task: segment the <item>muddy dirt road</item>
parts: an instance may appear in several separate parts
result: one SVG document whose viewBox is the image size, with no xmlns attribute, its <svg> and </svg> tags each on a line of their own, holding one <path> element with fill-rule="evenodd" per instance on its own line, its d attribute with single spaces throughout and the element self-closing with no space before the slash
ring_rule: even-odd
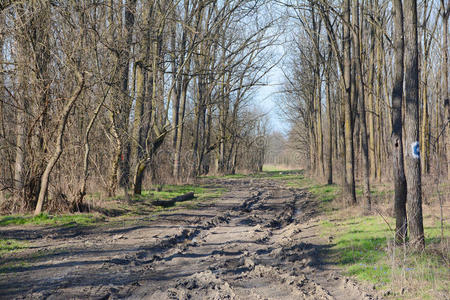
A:
<svg viewBox="0 0 450 300">
<path fill-rule="evenodd" d="M 230 191 L 212 203 L 204 203 L 199 209 L 171 210 L 159 215 L 144 217 L 132 223 L 127 222 L 120 226 L 105 226 L 85 228 L 59 228 L 9 227 L 0 229 L 0 235 L 7 237 L 24 237 L 31 243 L 31 247 L 20 254 L 4 258 L 14 265 L 0 275 L 0 297 L 6 299 L 115 299 L 119 298 L 138 299 L 364 299 L 375 299 L 352 281 L 341 275 L 335 266 L 326 262 L 325 255 L 330 243 L 319 236 L 317 227 L 313 221 L 317 214 L 314 208 L 318 205 L 303 191 L 283 187 L 279 182 L 268 179 L 221 179 L 209 180 L 208 184 L 225 187 Z"/>
</svg>

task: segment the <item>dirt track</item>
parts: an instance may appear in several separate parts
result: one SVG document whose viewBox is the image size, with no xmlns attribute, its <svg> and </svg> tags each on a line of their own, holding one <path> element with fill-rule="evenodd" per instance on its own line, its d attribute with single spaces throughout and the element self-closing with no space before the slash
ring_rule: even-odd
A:
<svg viewBox="0 0 450 300">
<path fill-rule="evenodd" d="M 16 265 L 0 275 L 0 297 L 7 299 L 71 299 L 114 299 L 118 298 L 141 299 L 359 299 L 375 299 L 346 277 L 339 275 L 337 268 L 324 259 L 330 241 L 321 239 L 312 220 L 316 215 L 316 204 L 304 191 L 285 188 L 276 181 L 268 179 L 219 179 L 208 182 L 218 186 L 226 186 L 229 192 L 219 199 L 196 210 L 175 210 L 153 217 L 147 217 L 118 227 L 105 226 L 80 229 L 76 228 L 57 229 L 53 228 L 11 227 L 0 229 L 0 234 L 6 238 L 24 238 L 31 243 L 31 248 L 19 255 L 7 257 L 5 263 L 9 261 Z M 27 262 L 23 267 L 17 266 L 22 261 Z"/>
</svg>

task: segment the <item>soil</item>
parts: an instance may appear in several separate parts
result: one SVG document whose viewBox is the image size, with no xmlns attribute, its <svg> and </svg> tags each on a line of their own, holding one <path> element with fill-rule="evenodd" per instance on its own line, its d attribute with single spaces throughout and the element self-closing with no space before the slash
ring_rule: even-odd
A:
<svg viewBox="0 0 450 300">
<path fill-rule="evenodd" d="M 320 236 L 316 222 L 319 215 L 317 203 L 306 191 L 284 187 L 279 181 L 268 179 L 208 179 L 206 183 L 219 187 L 226 187 L 229 191 L 219 199 L 204 203 L 196 209 L 170 209 L 156 215 L 141 217 L 118 224 L 109 224 L 100 226 L 57 228 L 51 227 L 19 226 L 0 228 L 0 237 L 27 240 L 31 247 L 26 250 L 3 257 L 2 265 L 11 265 L 0 273 L 0 298 L 9 299 L 198 299 L 379 299 L 374 292 L 342 275 L 338 267 L 328 260 L 332 240 Z"/>
</svg>

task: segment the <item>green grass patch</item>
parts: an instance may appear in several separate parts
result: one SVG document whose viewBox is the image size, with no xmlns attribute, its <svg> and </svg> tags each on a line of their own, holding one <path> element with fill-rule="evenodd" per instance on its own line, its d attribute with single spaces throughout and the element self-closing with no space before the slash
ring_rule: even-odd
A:
<svg viewBox="0 0 450 300">
<path fill-rule="evenodd" d="M 289 166 L 281 164 L 264 164 L 263 167 L 263 171 L 266 172 L 270 172 L 274 171 L 278 172 L 283 171 L 289 171 L 293 169 Z"/>
<path fill-rule="evenodd" d="M 393 233 L 389 228 L 395 228 L 395 220 L 389 217 L 373 216 L 358 216 L 362 214 L 356 209 L 342 210 L 336 208 L 336 203 L 331 203 L 339 197 L 342 191 L 340 186 L 334 185 L 319 184 L 313 179 L 305 177 L 287 181 L 287 186 L 306 189 L 318 200 L 318 204 L 322 211 L 327 213 L 327 219 L 320 223 L 320 236 L 331 239 L 330 261 L 343 268 L 348 276 L 352 276 L 359 280 L 373 283 L 378 290 L 391 290 L 391 296 L 401 299 L 419 298 L 424 299 L 433 299 L 448 295 L 449 291 L 450 268 L 448 264 L 449 258 L 448 251 L 441 249 L 441 234 L 440 221 L 435 217 L 424 218 L 424 226 L 427 249 L 421 253 L 415 253 L 407 248 L 393 246 Z M 392 195 L 392 187 L 384 185 L 373 185 L 371 191 L 372 199 L 383 203 Z M 444 238 L 448 239 L 450 235 L 450 226 L 446 225 L 444 232 Z M 358 187 L 356 191 L 358 196 L 362 196 L 362 190 Z"/>
<path fill-rule="evenodd" d="M 323 184 L 325 185 L 313 185 L 308 188 L 308 190 L 322 202 L 328 203 L 335 199 L 339 194 L 341 192 L 341 188 L 337 185 L 333 184 L 331 185 L 327 185 Z"/>
<path fill-rule="evenodd" d="M 60 226 L 83 225 L 90 225 L 100 220 L 92 214 L 76 214 L 54 215 L 50 215 L 43 213 L 36 216 L 28 215 L 14 215 L 4 216 L 0 217 L 0 226 L 29 224 L 36 225 L 51 225 Z"/>
<path fill-rule="evenodd" d="M 27 248 L 27 244 L 23 242 L 17 240 L 11 239 L 0 239 L 0 258 L 4 253 L 14 252 L 21 249 Z"/>
<path fill-rule="evenodd" d="M 142 192 L 142 195 L 135 195 L 130 197 L 130 201 L 124 201 L 122 197 L 113 197 L 102 200 L 99 206 L 93 206 L 94 214 L 73 214 L 51 215 L 44 213 L 36 216 L 30 215 L 16 215 L 0 216 L 0 226 L 17 225 L 65 226 L 70 227 L 109 224 L 113 224 L 117 222 L 123 225 L 127 222 L 131 224 L 144 217 L 147 221 L 156 217 L 156 215 L 169 209 L 176 209 L 180 208 L 195 209 L 203 204 L 200 203 L 220 197 L 227 190 L 223 188 L 193 185 L 164 185 L 162 186 L 155 186 Z M 194 192 L 195 198 L 191 200 L 182 202 L 178 202 L 172 207 L 166 208 L 153 205 L 154 200 L 168 200 L 187 193 Z"/>
<path fill-rule="evenodd" d="M 373 283 L 380 289 L 394 289 L 399 286 L 404 286 L 409 283 L 416 283 L 408 287 L 408 295 L 415 297 L 427 297 L 432 298 L 436 296 L 433 292 L 440 291 L 448 291 L 448 281 L 450 273 L 446 260 L 442 256 L 431 250 L 436 248 L 440 241 L 440 226 L 425 226 L 425 231 L 427 250 L 421 253 L 414 253 L 401 247 L 394 249 L 392 245 L 393 235 L 383 218 L 379 216 L 371 216 L 369 217 L 351 217 L 335 221 L 322 221 L 321 226 L 322 235 L 335 237 L 332 241 L 334 245 L 331 249 L 332 261 L 343 267 L 347 274 L 361 280 Z M 391 218 L 386 218 L 391 227 L 395 227 L 395 220 Z M 449 237 L 450 231 L 447 225 L 445 236 Z"/>
<path fill-rule="evenodd" d="M 280 171 L 265 171 L 250 175 L 250 177 L 258 179 L 270 179 L 280 181 L 286 185 L 290 187 L 299 188 L 303 185 L 303 181 L 306 180 L 304 174 L 303 170 L 288 170 Z"/>
<path fill-rule="evenodd" d="M 357 278 L 363 279 L 375 283 L 384 282 L 388 282 L 390 274 L 387 267 L 382 262 L 380 265 L 380 260 L 386 255 L 384 249 L 387 239 L 390 234 L 385 223 L 377 217 L 359 217 L 345 220 L 345 222 L 328 224 L 324 227 L 328 234 L 335 236 L 334 242 L 333 253 L 336 254 L 336 262 L 342 266 L 346 267 L 350 275 L 356 275 Z"/>
</svg>

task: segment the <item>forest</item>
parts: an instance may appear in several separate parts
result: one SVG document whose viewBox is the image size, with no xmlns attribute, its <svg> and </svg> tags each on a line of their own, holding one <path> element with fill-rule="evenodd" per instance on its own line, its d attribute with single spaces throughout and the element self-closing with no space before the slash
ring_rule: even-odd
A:
<svg viewBox="0 0 450 300">
<path fill-rule="evenodd" d="M 306 165 L 314 175 L 324 179 L 330 184 L 337 180 L 343 187 L 347 205 L 356 205 L 355 181 L 359 181 L 363 188 L 360 204 L 366 213 L 371 211 L 370 182 L 390 181 L 394 183 L 394 195 L 393 199 L 396 222 L 396 240 L 400 244 L 406 240 L 409 232 L 410 241 L 420 248 L 424 247 L 422 212 L 423 198 L 429 198 L 431 191 L 422 189 L 430 182 L 448 183 L 450 179 L 449 166 L 450 157 L 448 67 L 448 21 L 450 4 L 442 1 L 341 1 L 340 6 L 324 1 L 307 1 L 301 4 L 285 3 L 294 10 L 292 16 L 298 24 L 288 61 L 287 78 L 282 108 L 293 125 L 289 137 L 308 161 Z M 448 198 L 448 189 L 444 194 Z"/>
<path fill-rule="evenodd" d="M 37 215 L 43 210 L 83 210 L 83 200 L 87 192 L 102 188 L 110 197 L 120 192 L 127 197 L 129 193 L 140 194 L 144 183 L 178 182 L 211 172 L 231 174 L 238 168 L 256 171 L 262 168 L 266 127 L 262 114 L 249 101 L 256 87 L 262 84 L 264 76 L 273 66 L 268 47 L 274 43 L 274 33 L 268 33 L 274 20 L 257 17 L 265 8 L 262 1 L 135 1 L 115 1 L 2 1 L 1 28 L 2 59 L 1 80 L 2 92 L 1 111 L 1 206 L 6 211 L 35 210 Z"/>
<path fill-rule="evenodd" d="M 274 265 L 257 268 L 265 260 L 264 255 L 274 255 L 280 264 L 295 260 L 292 255 L 307 255 L 316 274 L 305 273 L 305 285 L 284 298 L 279 295 L 273 299 L 290 299 L 297 293 L 306 299 L 314 289 L 313 299 L 341 299 L 349 283 L 331 287 L 323 282 L 337 274 L 315 268 L 322 262 L 326 246 L 306 236 L 310 220 L 330 221 L 322 204 L 314 204 L 309 200 L 328 202 L 329 191 L 337 191 L 333 209 L 359 216 L 369 223 L 380 216 L 393 234 L 393 247 L 407 247 L 413 252 L 427 252 L 439 240 L 438 260 L 448 267 L 448 222 L 450 187 L 449 31 L 450 1 L 444 0 L 32 0 L 0 0 L 0 222 L 0 236 L 15 238 L 22 229 L 1 229 L 2 223 L 84 216 L 100 220 L 129 217 L 149 230 L 146 242 L 159 244 L 150 250 L 140 242 L 135 230 L 127 239 L 138 248 L 134 258 L 105 256 L 102 261 L 123 260 L 115 265 L 142 264 L 142 274 L 113 279 L 117 291 L 100 284 L 85 292 L 69 290 L 55 296 L 82 298 L 92 295 L 144 298 L 152 291 L 150 299 L 212 299 L 216 289 L 223 292 L 218 299 L 244 299 L 247 292 L 241 291 L 225 273 L 213 276 L 221 268 L 245 268 L 250 283 L 262 276 L 268 285 L 299 280 L 294 266 L 278 271 Z M 166 279 L 167 293 L 164 298 L 145 265 L 154 264 L 166 270 L 156 274 L 165 278 L 175 253 L 182 253 L 201 244 L 199 257 L 216 254 L 212 229 L 224 234 L 222 255 L 238 255 L 237 262 L 228 260 L 205 272 L 200 261 L 188 283 Z M 246 243 L 255 238 L 255 244 L 238 246 L 225 240 L 234 238 L 229 223 L 243 232 Z M 152 231 L 146 221 L 186 228 L 179 232 L 167 225 L 167 240 L 161 240 L 162 233 Z M 19 287 L 2 283 L 2 267 L 0 262 L 0 295 L 7 290 L 10 296 L 20 296 Z M 438 228 L 429 235 L 424 205 L 429 206 Z M 86 231 L 76 226 L 74 237 L 92 235 L 100 241 L 106 231 Z M 373 299 L 362 286 L 350 294 L 352 299 Z M 271 240 L 281 248 L 277 254 L 259 246 Z M 288 245 L 277 230 L 288 230 L 293 226 Z M 380 185 L 388 190 L 385 202 L 379 203 Z M 201 201 L 215 207 L 210 220 L 206 211 Z M 31 297 L 47 297 L 30 286 Z M 143 277 L 150 289 L 135 288 Z M 307 241 L 316 252 L 310 253 L 299 241 Z M 264 298 L 271 294 L 249 283 Z M 70 256 L 86 259 L 87 251 Z M 192 200 L 180 208 L 174 202 Z M 73 241 L 65 236 L 63 246 Z M 307 180 L 317 184 L 305 188 Z M 271 86 L 271 94 L 261 92 Z M 123 238 L 115 234 L 114 242 Z M 43 286 L 53 287 L 49 280 Z"/>
</svg>

